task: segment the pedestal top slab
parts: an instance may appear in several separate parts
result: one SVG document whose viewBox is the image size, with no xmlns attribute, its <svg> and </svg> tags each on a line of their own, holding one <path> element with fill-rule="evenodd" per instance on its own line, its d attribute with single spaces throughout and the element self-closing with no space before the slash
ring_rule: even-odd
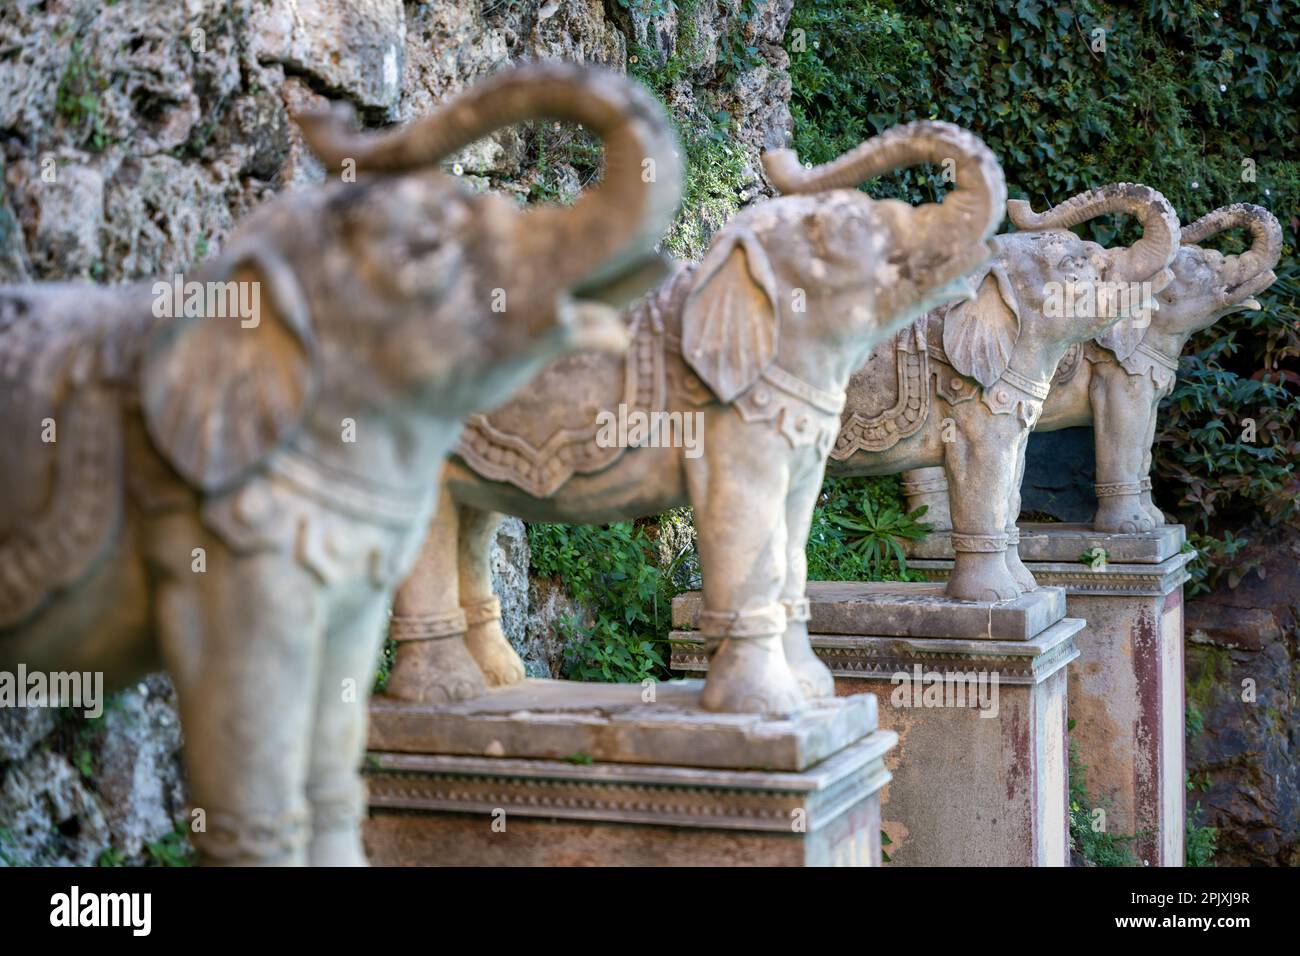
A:
<svg viewBox="0 0 1300 956">
<path fill-rule="evenodd" d="M 852 635 L 810 634 L 810 642 L 815 653 L 836 677 L 891 680 L 898 674 L 910 674 L 917 665 L 927 672 L 968 674 L 972 672 L 995 673 L 1002 684 L 1033 685 L 1043 681 L 1080 655 L 1074 638 L 1087 624 L 1080 618 L 1063 618 L 1029 641 L 999 641 Z M 708 660 L 697 632 L 675 631 L 671 633 L 673 670 L 687 672 L 707 672 Z"/>
<path fill-rule="evenodd" d="M 1040 588 L 1009 601 L 997 602 L 960 601 L 946 597 L 944 584 L 925 582 L 808 582 L 807 593 L 811 609 L 810 632 L 830 634 L 1017 641 L 1029 641 L 1065 616 L 1065 594 L 1057 588 Z M 674 598 L 672 620 L 676 628 L 693 628 L 702 602 L 701 592 L 687 592 Z"/>
<path fill-rule="evenodd" d="M 576 765 L 595 762 L 746 770 L 803 771 L 864 738 L 877 728 L 876 698 L 869 694 L 812 702 L 802 712 L 786 717 L 706 712 L 698 704 L 704 681 L 695 679 L 652 684 L 606 684 L 530 679 L 467 701 L 445 704 L 415 704 L 376 695 L 371 702 L 369 748 L 374 751 L 568 761 Z"/>
<path fill-rule="evenodd" d="M 1018 526 L 1020 530 L 1019 554 L 1024 562 L 1077 563 L 1083 554 L 1097 548 L 1105 549 L 1108 563 L 1123 564 L 1159 564 L 1178 554 L 1185 540 L 1185 528 L 1181 525 L 1165 525 L 1148 532 L 1128 534 L 1114 534 L 1095 531 L 1086 523 L 1023 523 Z M 954 556 L 949 532 L 934 532 L 922 540 L 906 542 L 904 546 L 909 559 L 930 560 L 952 560 Z"/>
<path fill-rule="evenodd" d="M 1191 552 L 1181 552 L 1157 564 L 1139 563 L 1092 565 L 1079 562 L 1034 562 L 1026 564 L 1041 587 L 1061 588 L 1070 596 L 1086 595 L 1104 597 L 1161 597 L 1182 586 L 1190 577 L 1185 565 L 1196 555 Z M 909 568 L 937 582 L 947 581 L 953 565 L 952 560 L 929 560 L 917 559 L 909 561 Z"/>
</svg>

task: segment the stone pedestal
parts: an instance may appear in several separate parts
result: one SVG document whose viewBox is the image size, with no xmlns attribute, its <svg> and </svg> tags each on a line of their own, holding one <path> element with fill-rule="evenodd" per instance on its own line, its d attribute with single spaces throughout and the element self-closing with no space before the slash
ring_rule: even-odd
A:
<svg viewBox="0 0 1300 956">
<path fill-rule="evenodd" d="M 810 582 L 808 589 L 813 649 L 835 675 L 837 694 L 877 693 L 881 701 L 880 725 L 899 733 L 899 748 L 885 761 L 894 778 L 882 795 L 882 827 L 891 839 L 888 854 L 893 865 L 1060 866 L 1068 863 L 1068 790 L 1066 741 L 1066 666 L 1078 653 L 1073 641 L 1084 622 L 1065 618 L 1065 594 L 1049 588 L 998 604 L 950 601 L 934 584 Z M 703 646 L 689 626 L 699 598 L 686 594 L 674 604 L 673 668 L 698 672 L 708 668 Z"/>
<path fill-rule="evenodd" d="M 1166 526 L 1144 534 L 1109 534 L 1093 532 L 1086 525 L 1026 524 L 1021 525 L 1020 554 L 1039 584 L 1065 589 L 1068 615 L 1088 622 L 1077 639 L 1081 656 L 1069 668 L 1069 715 L 1075 724 L 1071 735 L 1086 771 L 1087 788 L 1107 813 L 1104 822 L 1108 832 L 1134 837 L 1135 856 L 1148 865 L 1183 866 L 1185 826 L 1183 628 L 1182 587 L 1190 554 L 1180 552 L 1184 541 L 1183 526 Z M 952 553 L 944 535 L 932 535 L 912 549 L 908 566 L 940 582 L 950 573 Z M 1104 563 L 1095 560 L 1098 547 L 1106 552 Z"/>
<path fill-rule="evenodd" d="M 876 698 L 866 693 L 824 702 L 788 719 L 708 713 L 697 706 L 703 680 L 687 680 L 641 686 L 530 680 L 463 703 L 421 706 L 378 697 L 373 701 L 367 767 L 370 807 L 365 833 L 367 855 L 374 865 L 543 866 L 582 865 L 880 865 L 880 790 L 890 778 L 883 759 L 898 737 L 878 727 Z"/>
</svg>

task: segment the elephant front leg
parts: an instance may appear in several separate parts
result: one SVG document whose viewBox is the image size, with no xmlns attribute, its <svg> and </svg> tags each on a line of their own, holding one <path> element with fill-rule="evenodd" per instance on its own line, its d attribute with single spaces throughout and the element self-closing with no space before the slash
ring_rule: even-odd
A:
<svg viewBox="0 0 1300 956">
<path fill-rule="evenodd" d="M 1014 599 L 1022 590 L 1010 571 L 1006 560 L 1008 513 L 1012 485 L 1017 472 L 1017 452 L 1021 431 L 1025 431 L 1011 415 L 989 415 L 976 401 L 952 410 L 960 425 L 950 441 L 945 443 L 945 466 L 953 489 L 949 499 L 953 525 L 952 542 L 955 554 L 953 570 L 946 589 L 947 596 L 960 600 L 997 601 Z"/>
<path fill-rule="evenodd" d="M 385 694 L 401 700 L 429 703 L 442 703 L 470 699 L 487 692 L 486 680 L 465 644 L 466 616 L 460 606 L 458 583 L 458 511 L 444 485 L 426 537 L 413 568 L 395 594 L 388 634 L 397 642 L 395 661 Z"/>
<path fill-rule="evenodd" d="M 492 588 L 490 561 L 493 542 L 503 515 L 461 505 L 458 516 L 459 530 L 458 566 L 460 599 L 466 618 L 467 629 L 464 643 L 490 687 L 511 685 L 524 680 L 525 672 L 522 660 L 506 638 L 501 626 L 501 605 Z"/>
<path fill-rule="evenodd" d="M 810 464 L 807 474 L 795 479 L 786 502 L 787 553 L 785 585 L 782 591 L 782 602 L 787 612 L 787 623 L 782 642 L 787 662 L 794 673 L 804 696 L 811 700 L 835 696 L 834 679 L 829 669 L 816 655 L 811 646 L 808 627 L 810 615 L 806 592 L 807 578 L 806 544 L 814 509 L 822 484 L 825 462 L 819 455 L 815 462 Z"/>
<path fill-rule="evenodd" d="M 1022 504 L 1021 489 L 1025 468 L 1025 460 L 1029 435 L 1027 430 L 1021 438 L 1017 454 L 1017 467 L 1016 474 L 1011 484 L 1007 513 L 1007 548 L 1004 558 L 1007 569 L 1023 593 L 1038 589 L 1036 580 L 1020 558 L 1019 547 L 1020 532 L 1017 523 Z"/>
<path fill-rule="evenodd" d="M 235 558 L 211 538 L 205 543 L 206 569 L 185 579 L 186 570 L 159 585 L 155 608 L 162 651 L 177 692 L 184 739 L 184 754 L 192 811 L 192 840 L 204 865 L 302 865 L 306 860 L 309 814 L 305 794 L 323 627 L 319 584 L 293 562 L 279 560 L 277 554 Z M 196 537 L 189 537 L 175 551 L 186 556 Z"/>
<path fill-rule="evenodd" d="M 306 793 L 311 809 L 311 833 L 308 858 L 312 866 L 363 866 L 367 863 L 362 845 L 361 826 L 366 811 L 365 788 L 359 773 L 366 745 L 369 704 L 376 666 L 382 647 L 383 621 L 388 605 L 388 593 L 380 592 L 362 604 L 360 612 L 329 624 L 322 655 Z"/>
<path fill-rule="evenodd" d="M 762 423 L 747 426 L 733 409 L 726 407 L 706 413 L 704 456 L 686 460 L 685 468 L 697 532 L 703 579 L 703 605 L 697 625 L 710 655 L 709 673 L 700 703 L 707 711 L 781 714 L 793 712 L 805 702 L 798 681 L 786 660 L 783 644 L 788 615 L 780 602 L 785 580 L 787 552 L 786 507 L 791 450 L 774 428 Z"/>
<path fill-rule="evenodd" d="M 1154 397 L 1154 385 L 1149 375 L 1131 375 L 1121 367 L 1098 364 L 1094 369 L 1089 392 L 1094 418 L 1096 462 L 1096 491 L 1098 506 L 1093 523 L 1096 531 L 1112 533 L 1137 533 L 1151 531 L 1155 524 L 1142 499 L 1143 462 L 1149 447 L 1147 439 Z"/>
</svg>

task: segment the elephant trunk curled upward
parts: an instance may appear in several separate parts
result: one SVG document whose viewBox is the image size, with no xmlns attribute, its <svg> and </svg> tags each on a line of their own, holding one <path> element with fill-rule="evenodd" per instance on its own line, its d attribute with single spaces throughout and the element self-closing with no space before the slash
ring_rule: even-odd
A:
<svg viewBox="0 0 1300 956">
<path fill-rule="evenodd" d="M 997 252 L 972 299 L 933 312 L 912 331 L 912 337 L 885 346 L 854 376 L 842 431 L 828 470 L 836 475 L 877 475 L 942 465 L 958 493 L 951 497 L 952 542 L 956 555 L 946 594 L 961 600 L 1006 600 L 1036 586 L 1015 548 L 1020 484 L 1027 438 L 1042 409 L 1056 365 L 1071 346 L 1094 337 L 1141 307 L 1170 280 L 1168 267 L 1177 250 L 1179 226 L 1170 204 L 1155 190 L 1135 184 L 1112 184 L 1077 196 L 1043 216 L 1035 216 L 1022 200 L 1008 203 L 1009 215 L 1022 231 L 996 237 Z M 1068 228 L 1105 213 L 1124 212 L 1140 221 L 1143 236 L 1131 246 L 1107 248 L 1080 238 Z M 873 403 L 874 395 L 896 384 L 900 408 L 881 412 Z"/>
<path fill-rule="evenodd" d="M 163 661 L 174 679 L 180 703 L 190 795 L 207 824 L 193 839 L 208 863 L 364 863 L 358 830 L 365 803 L 358 771 L 366 735 L 367 701 L 392 592 L 414 558 L 434 504 L 433 484 L 466 414 L 500 401 L 557 355 L 576 348 L 626 345 L 619 315 L 609 304 L 574 303 L 570 287 L 615 300 L 644 288 L 654 244 L 675 213 L 680 181 L 671 124 L 647 92 L 615 74 L 550 63 L 502 73 L 403 131 L 356 137 L 337 116 L 302 117 L 303 133 L 331 171 L 350 158 L 360 173 L 356 180 L 285 194 L 258 210 L 195 279 L 253 290 L 260 306 L 248 322 L 201 304 L 176 319 L 155 316 L 148 284 L 118 289 L 54 284 L 0 289 L 0 420 L 19 448 L 2 463 L 8 497 L 0 525 L 0 665 L 106 671 L 118 683 Z M 604 181 L 569 208 L 523 211 L 492 195 L 471 195 L 436 162 L 501 126 L 534 118 L 579 121 L 603 138 L 608 160 Z M 41 441 L 43 421 L 57 426 L 57 441 Z M 643 159 L 656 163 L 656 177 L 642 178 Z"/>
<path fill-rule="evenodd" d="M 457 701 L 523 678 L 523 667 L 502 633 L 488 566 L 491 539 L 502 511 L 533 521 L 596 523 L 632 519 L 689 503 L 693 507 L 703 575 L 704 607 L 698 624 L 713 653 L 701 705 L 722 712 L 785 712 L 833 691 L 831 675 L 807 647 L 804 546 L 827 455 L 836 436 L 848 378 L 871 347 L 927 308 L 960 294 L 966 274 L 984 262 L 1006 198 L 1002 174 L 990 151 L 972 135 L 947 123 L 919 122 L 891 129 L 824 166 L 805 171 L 789 150 L 765 156 L 769 177 L 790 194 L 749 207 L 718 232 L 700 264 L 684 267 L 629 314 L 633 345 L 626 360 L 588 353 L 561 359 L 507 404 L 470 420 L 441 484 L 442 503 L 416 568 L 396 596 L 391 631 L 399 646 L 388 693 L 408 700 Z M 948 160 L 956 162 L 956 188 L 939 206 L 873 200 L 854 187 L 889 170 Z M 599 438 L 601 413 L 665 415 L 665 422 L 699 422 L 697 454 L 680 442 L 630 440 L 613 447 Z"/>
<path fill-rule="evenodd" d="M 1074 426 L 1093 426 L 1098 504 L 1093 529 L 1111 533 L 1142 533 L 1164 523 L 1164 516 L 1151 500 L 1150 467 L 1159 404 L 1174 388 L 1180 352 L 1191 336 L 1237 310 L 1261 308 L 1255 297 L 1277 280 L 1273 270 L 1281 255 L 1282 237 L 1280 223 L 1268 210 L 1253 204 L 1232 204 L 1215 210 L 1181 229 L 1181 244 L 1170 267 L 1173 279 L 1156 295 L 1157 308 L 1122 321 L 1079 347 L 1059 364 L 1035 431 L 1051 431 Z M 947 525 L 947 485 L 940 472 L 909 474 L 912 505 L 926 503 L 940 528 Z M 1200 244 L 1228 230 L 1241 228 L 1250 235 L 1250 249 L 1239 255 L 1224 255 Z"/>
</svg>

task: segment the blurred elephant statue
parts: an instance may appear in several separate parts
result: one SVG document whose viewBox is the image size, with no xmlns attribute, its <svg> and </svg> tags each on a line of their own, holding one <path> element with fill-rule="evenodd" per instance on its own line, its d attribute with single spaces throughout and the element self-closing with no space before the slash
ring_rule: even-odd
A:
<svg viewBox="0 0 1300 956">
<path fill-rule="evenodd" d="M 625 360 L 589 353 L 561 358 L 506 405 L 470 419 L 443 479 L 441 506 L 415 570 L 396 595 L 391 632 L 399 644 L 387 693 L 410 701 L 462 700 L 524 678 L 521 661 L 502 634 L 488 566 L 491 541 L 502 512 L 536 522 L 602 523 L 656 514 L 688 503 L 694 508 L 705 600 L 698 624 L 713 654 L 701 706 L 721 712 L 785 713 L 833 691 L 831 675 L 803 643 L 801 656 L 785 653 L 785 635 L 807 629 L 804 547 L 825 463 L 837 433 L 849 377 L 873 345 L 933 305 L 964 293 L 964 277 L 985 261 L 1006 200 L 1002 173 L 993 155 L 974 135 L 947 123 L 922 121 L 890 129 L 821 167 L 805 169 L 789 149 L 764 155 L 768 176 L 786 195 L 748 207 L 717 233 L 700 264 L 686 265 L 629 313 L 632 346 Z M 874 200 L 854 187 L 891 170 L 954 161 L 957 185 L 942 203 L 913 206 L 894 200 Z"/>
<path fill-rule="evenodd" d="M 1273 270 L 1281 255 L 1282 237 L 1279 221 L 1266 209 L 1252 204 L 1235 204 L 1217 209 L 1181 229 L 1181 245 L 1171 265 L 1173 279 L 1157 296 L 1158 309 L 1151 311 L 1149 325 L 1126 318 L 1099 336 L 1072 349 L 1059 364 L 1035 431 L 1051 431 L 1073 426 L 1094 427 L 1098 506 L 1092 526 L 1099 532 L 1142 533 L 1166 522 L 1151 500 L 1149 472 L 1159 403 L 1173 390 L 1180 354 L 1189 337 L 1237 310 L 1261 308 L 1255 297 L 1276 280 Z M 904 476 L 910 506 L 929 505 L 928 519 L 939 528 L 948 527 L 947 484 L 941 469 L 927 469 Z M 1249 231 L 1252 246 L 1241 255 L 1225 255 L 1197 244 L 1235 227 Z"/>
<path fill-rule="evenodd" d="M 335 182 L 281 195 L 251 214 L 217 258 L 196 269 L 193 280 L 117 287 L 52 283 L 0 289 L 0 425 L 13 443 L 3 462 L 4 507 L 0 514 L 0 665 L 105 671 L 113 684 L 165 664 L 178 690 L 190 795 L 206 826 L 192 836 L 204 862 L 228 864 L 364 864 L 359 827 L 366 806 L 360 777 L 369 695 L 392 594 L 416 555 L 434 505 L 436 479 L 468 413 L 499 403 L 550 361 L 569 350 L 627 346 L 618 307 L 652 283 L 655 243 L 674 216 L 681 184 L 671 123 L 649 94 L 620 75 L 560 64 L 536 64 L 501 73 L 405 129 L 378 134 L 351 133 L 345 111 L 299 117 L 300 128 Z M 536 118 L 581 122 L 602 138 L 608 162 L 603 181 L 568 208 L 521 209 L 491 194 L 474 195 L 436 167 L 440 160 L 502 126 Z"/>
<path fill-rule="evenodd" d="M 975 298 L 936 310 L 892 341 L 879 345 L 852 378 L 842 428 L 828 465 L 828 474 L 843 476 L 894 474 L 912 469 L 942 466 L 958 492 L 951 498 L 951 524 L 955 561 L 946 594 L 962 600 L 1007 600 L 1037 586 L 1014 548 L 1025 445 L 1044 405 L 1055 369 L 1070 347 L 1102 334 L 1125 316 L 1141 314 L 1170 277 L 1168 267 L 1178 249 L 1179 223 L 1167 200 L 1150 187 L 1120 183 L 1087 191 L 1039 217 L 1022 200 L 1008 202 L 1008 216 L 1022 231 L 996 236 L 997 256 L 981 276 Z M 1142 226 L 1142 237 L 1130 247 L 1105 248 L 1077 236 L 1069 227 L 1114 211 L 1133 215 Z"/>
</svg>

